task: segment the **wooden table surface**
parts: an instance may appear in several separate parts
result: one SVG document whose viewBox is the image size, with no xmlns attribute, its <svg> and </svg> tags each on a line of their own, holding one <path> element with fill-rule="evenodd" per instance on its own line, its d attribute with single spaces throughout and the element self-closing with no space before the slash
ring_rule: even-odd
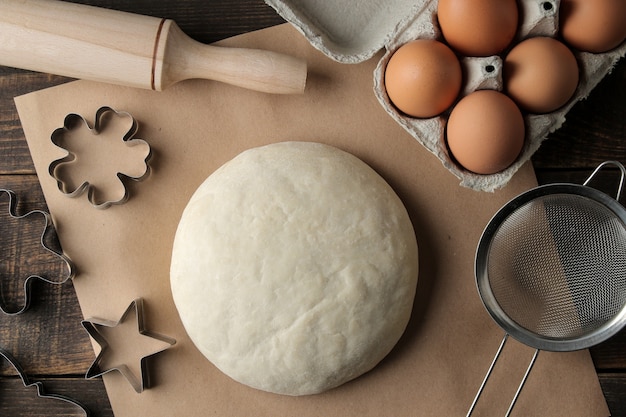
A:
<svg viewBox="0 0 626 417">
<path fill-rule="evenodd" d="M 88 336 L 79 323 L 82 318 L 72 284 L 60 285 L 34 285 L 32 306 L 23 314 L 16 316 L 0 315 L 0 346 L 12 353 L 20 362 L 31 380 L 43 380 L 48 391 L 73 397 L 85 404 L 94 416 L 113 416 L 101 379 L 86 380 L 82 377 L 95 357 Z M 564 181 L 581 183 L 601 161 L 612 159 L 626 163 L 626 61 L 622 60 L 611 73 L 597 86 L 588 99 L 578 103 L 571 111 L 564 126 L 551 135 L 532 159 L 540 184 Z M 282 19 L 261 0 L 189 0 L 185 1 L 163 0 L 156 2 L 149 0 L 80 0 L 85 3 L 154 16 L 172 18 L 191 38 L 207 43 L 242 33 L 283 23 Z M 46 208 L 13 100 L 15 96 L 70 81 L 66 78 L 0 66 L 0 187 L 14 190 L 20 198 L 19 212 Z M 622 330 L 616 337 L 590 349 L 602 388 L 613 416 L 626 416 L 626 330 Z M 56 401 L 38 400 L 33 390 L 26 390 L 10 366 L 4 362 L 0 366 L 0 416 L 81 415 L 80 411 L 55 406 Z M 610 172 L 597 181 L 596 186 L 614 193 L 616 174 Z M 2 281 L 4 296 L 11 298 L 15 289 L 9 286 L 5 277 Z"/>
</svg>

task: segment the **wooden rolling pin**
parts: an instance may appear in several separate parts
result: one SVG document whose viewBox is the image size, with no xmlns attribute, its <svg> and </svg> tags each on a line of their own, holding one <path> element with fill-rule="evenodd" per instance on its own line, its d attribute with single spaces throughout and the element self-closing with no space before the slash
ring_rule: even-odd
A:
<svg viewBox="0 0 626 417">
<path fill-rule="evenodd" d="M 307 70 L 305 61 L 286 55 L 268 51 L 210 46 L 192 40 L 171 20 L 53 0 L 0 0 L 0 65 L 54 74 L 155 90 L 162 90 L 175 83 L 186 79 L 199 78 L 215 80 L 258 91 L 282 94 L 303 93 Z"/>
</svg>

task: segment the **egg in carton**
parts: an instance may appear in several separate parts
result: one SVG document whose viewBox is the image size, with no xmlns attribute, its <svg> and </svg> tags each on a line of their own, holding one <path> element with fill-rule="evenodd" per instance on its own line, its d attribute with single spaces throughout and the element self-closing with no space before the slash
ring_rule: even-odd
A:
<svg viewBox="0 0 626 417">
<path fill-rule="evenodd" d="M 390 99 L 385 88 L 385 71 L 392 56 L 401 47 L 415 40 L 426 39 L 446 43 L 437 16 L 439 2 L 435 0 L 396 0 L 385 2 L 370 0 L 321 2 L 313 0 L 264 0 L 286 20 L 295 26 L 313 46 L 330 58 L 341 63 L 352 64 L 367 60 L 383 49 L 383 54 L 373 74 L 373 89 L 375 95 L 386 112 L 421 144 L 437 157 L 450 172 L 460 179 L 460 185 L 481 191 L 493 191 L 505 186 L 518 169 L 529 160 L 549 134 L 562 126 L 567 113 L 576 102 L 587 97 L 590 92 L 626 53 L 626 43 L 622 33 L 620 44 L 605 52 L 597 53 L 584 52 L 571 48 L 578 67 L 578 82 L 572 96 L 556 110 L 541 114 L 522 111 L 524 129 L 523 147 L 512 163 L 498 172 L 480 175 L 461 166 L 451 154 L 446 140 L 446 126 L 451 112 L 459 100 L 477 90 L 504 91 L 503 63 L 509 51 L 524 40 L 536 37 L 558 38 L 561 0 L 517 0 L 518 22 L 514 39 L 506 49 L 495 55 L 477 57 L 465 56 L 456 51 L 462 70 L 462 86 L 453 104 L 445 111 L 433 117 L 422 118 L 410 116 L 399 110 Z"/>
</svg>

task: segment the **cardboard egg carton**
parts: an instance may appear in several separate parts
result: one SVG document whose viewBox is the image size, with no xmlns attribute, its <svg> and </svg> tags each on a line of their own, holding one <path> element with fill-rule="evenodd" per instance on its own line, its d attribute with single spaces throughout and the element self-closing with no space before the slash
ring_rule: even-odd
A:
<svg viewBox="0 0 626 417">
<path fill-rule="evenodd" d="M 436 156 L 449 171 L 459 178 L 462 186 L 482 191 L 493 191 L 504 186 L 521 166 L 528 160 L 550 133 L 560 128 L 565 120 L 565 115 L 577 101 L 585 98 L 598 83 L 626 53 L 626 42 L 606 53 L 596 54 L 573 51 L 579 64 L 580 80 L 574 95 L 563 107 L 552 113 L 536 115 L 525 113 L 526 137 L 524 148 L 515 163 L 505 170 L 495 174 L 485 175 L 474 174 L 457 165 L 449 155 L 444 138 L 447 113 L 430 119 L 418 119 L 407 116 L 396 110 L 386 94 L 384 86 L 384 72 L 391 55 L 403 44 L 416 39 L 435 39 L 444 41 L 436 19 L 438 0 L 394 0 L 383 2 L 371 0 L 321 2 L 314 0 L 264 0 L 286 20 L 295 26 L 308 40 L 317 49 L 333 60 L 348 64 L 360 63 L 371 58 L 380 51 L 384 52 L 373 74 L 373 87 L 375 95 L 387 113 L 420 143 Z M 560 0 L 518 0 L 520 22 L 515 43 L 527 38 L 537 36 L 555 37 L 558 32 L 558 20 Z M 477 89 L 487 89 L 502 90 L 502 55 L 482 58 L 460 57 L 464 75 L 464 84 L 459 99 Z"/>
</svg>

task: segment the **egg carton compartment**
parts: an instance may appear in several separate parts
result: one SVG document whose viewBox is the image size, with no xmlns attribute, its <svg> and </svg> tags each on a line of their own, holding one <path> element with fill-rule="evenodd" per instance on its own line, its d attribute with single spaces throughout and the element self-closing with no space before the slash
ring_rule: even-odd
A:
<svg viewBox="0 0 626 417">
<path fill-rule="evenodd" d="M 437 157 L 447 169 L 459 179 L 461 185 L 479 191 L 493 191 L 504 186 L 524 163 L 529 160 L 549 134 L 562 126 L 567 113 L 577 101 L 585 98 L 600 81 L 626 53 L 626 41 L 605 53 L 595 53 L 582 52 L 572 49 L 579 68 L 579 81 L 573 96 L 562 106 L 553 112 L 541 114 L 523 113 L 525 128 L 524 146 L 517 159 L 507 168 L 494 174 L 476 174 L 460 166 L 450 154 L 446 144 L 445 131 L 448 116 L 454 105 L 436 117 L 426 118 L 415 118 L 398 111 L 387 95 L 384 82 L 385 70 L 392 55 L 403 45 L 414 40 L 429 39 L 446 43 L 439 26 L 437 12 L 438 0 L 396 0 L 381 3 L 375 0 L 320 2 L 313 0 L 264 0 L 286 20 L 296 27 L 312 45 L 333 60 L 347 64 L 365 61 L 382 49 L 384 53 L 373 72 L 373 92 L 387 113 L 422 145 Z M 513 43 L 503 52 L 498 55 L 483 57 L 466 57 L 457 53 L 463 73 L 463 85 L 456 101 L 477 90 L 486 89 L 503 91 L 503 59 L 510 48 L 526 39 L 537 36 L 558 38 L 560 0 L 518 0 L 518 28 Z"/>
</svg>

